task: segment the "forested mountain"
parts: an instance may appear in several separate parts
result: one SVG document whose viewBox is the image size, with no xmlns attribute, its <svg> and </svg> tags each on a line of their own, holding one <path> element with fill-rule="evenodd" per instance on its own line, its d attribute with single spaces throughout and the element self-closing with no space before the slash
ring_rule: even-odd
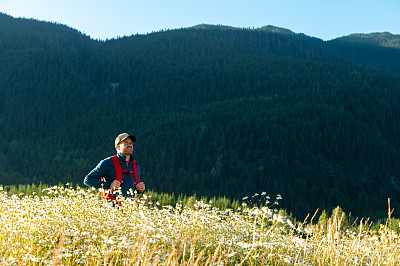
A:
<svg viewBox="0 0 400 266">
<path fill-rule="evenodd" d="M 223 26 L 201 25 L 190 28 L 164 31 L 103 41 L 93 40 L 77 31 L 63 25 L 15 18 L 0 13 L 0 184 L 72 182 L 82 184 L 84 176 L 102 159 L 115 153 L 113 141 L 121 131 L 137 135 L 134 156 L 141 164 L 147 188 L 159 192 L 204 196 L 225 196 L 235 199 L 265 191 L 272 196 L 283 194 L 281 205 L 300 219 L 317 208 L 330 210 L 339 205 L 354 216 L 378 218 L 387 216 L 387 197 L 391 198 L 393 208 L 400 208 L 400 48 L 381 46 L 397 36 L 381 34 L 379 43 L 352 41 L 352 36 L 326 41 L 270 26 L 258 29 L 240 29 Z"/>
<path fill-rule="evenodd" d="M 394 35 L 388 32 L 384 32 L 382 33 L 360 34 L 353 34 L 336 39 L 338 40 L 350 42 L 353 42 L 361 44 L 368 44 L 374 46 L 378 46 L 394 48 L 400 48 L 400 36 L 398 35 Z"/>
</svg>

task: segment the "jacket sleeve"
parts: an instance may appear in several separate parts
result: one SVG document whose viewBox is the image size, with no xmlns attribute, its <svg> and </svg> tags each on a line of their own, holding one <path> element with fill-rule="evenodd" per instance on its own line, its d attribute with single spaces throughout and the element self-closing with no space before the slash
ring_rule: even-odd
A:
<svg viewBox="0 0 400 266">
<path fill-rule="evenodd" d="M 111 182 L 104 180 L 103 182 L 101 179 L 109 174 L 109 169 L 107 165 L 107 161 L 106 160 L 102 160 L 84 179 L 84 184 L 89 187 L 101 188 L 108 189 L 110 188 Z"/>
</svg>

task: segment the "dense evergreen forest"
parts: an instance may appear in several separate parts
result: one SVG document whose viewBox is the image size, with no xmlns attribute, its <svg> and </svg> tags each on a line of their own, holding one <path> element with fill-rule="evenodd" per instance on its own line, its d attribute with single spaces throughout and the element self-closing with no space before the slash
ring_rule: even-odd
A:
<svg viewBox="0 0 400 266">
<path fill-rule="evenodd" d="M 137 135 L 134 156 L 141 164 L 146 187 L 157 192 L 214 197 L 225 196 L 233 200 L 265 191 L 273 197 L 278 193 L 282 195 L 281 205 L 300 219 L 318 209 L 331 210 L 338 205 L 353 216 L 378 218 L 387 216 L 387 198 L 391 198 L 395 217 L 400 204 L 400 36 L 388 33 L 356 34 L 329 41 L 325 41 L 272 26 L 255 29 L 241 29 L 221 26 L 201 25 L 190 28 L 163 31 L 103 41 L 96 40 L 64 25 L 25 19 L 17 19 L 0 13 L 0 185 L 52 183 L 68 182 L 82 184 L 84 176 L 102 159 L 115 153 L 114 140 L 121 131 Z"/>
</svg>

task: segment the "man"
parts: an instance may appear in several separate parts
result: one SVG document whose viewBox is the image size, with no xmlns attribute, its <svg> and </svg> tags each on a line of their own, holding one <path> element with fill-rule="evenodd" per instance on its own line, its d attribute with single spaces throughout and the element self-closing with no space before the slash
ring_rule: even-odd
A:
<svg viewBox="0 0 400 266">
<path fill-rule="evenodd" d="M 84 184 L 90 187 L 101 188 L 105 189 L 108 193 L 103 193 L 103 197 L 111 200 L 115 200 L 117 194 L 115 193 L 117 189 L 121 188 L 122 196 L 127 197 L 133 197 L 135 189 L 139 194 L 145 190 L 145 184 L 140 181 L 140 164 L 132 158 L 133 149 L 133 145 L 136 140 L 136 137 L 127 133 L 121 133 L 115 140 L 115 147 L 117 152 L 116 156 L 109 157 L 101 161 L 84 179 Z M 118 172 L 120 177 L 118 179 Z M 121 176 L 122 171 L 122 178 Z"/>
</svg>

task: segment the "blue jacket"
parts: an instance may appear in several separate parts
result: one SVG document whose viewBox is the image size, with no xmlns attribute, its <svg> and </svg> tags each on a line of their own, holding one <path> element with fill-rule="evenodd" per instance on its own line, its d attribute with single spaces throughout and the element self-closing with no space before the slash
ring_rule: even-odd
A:
<svg viewBox="0 0 400 266">
<path fill-rule="evenodd" d="M 84 182 L 85 185 L 91 187 L 109 189 L 111 184 L 115 179 L 116 174 L 113 162 L 111 156 L 99 162 L 100 163 L 85 177 Z M 130 197 L 134 196 L 127 193 L 131 188 L 133 193 L 135 189 L 134 181 L 135 183 L 135 178 L 133 174 L 126 173 L 122 173 L 122 180 L 121 189 L 123 197 Z M 117 153 L 122 169 L 123 170 L 133 171 L 133 166 L 131 162 L 133 159 L 131 155 L 131 160 L 128 167 L 126 165 L 126 156 Z M 140 165 L 136 160 L 137 168 L 140 183 Z M 113 196 L 117 196 L 115 194 L 111 193 Z M 104 177 L 104 181 L 100 180 Z"/>
</svg>

